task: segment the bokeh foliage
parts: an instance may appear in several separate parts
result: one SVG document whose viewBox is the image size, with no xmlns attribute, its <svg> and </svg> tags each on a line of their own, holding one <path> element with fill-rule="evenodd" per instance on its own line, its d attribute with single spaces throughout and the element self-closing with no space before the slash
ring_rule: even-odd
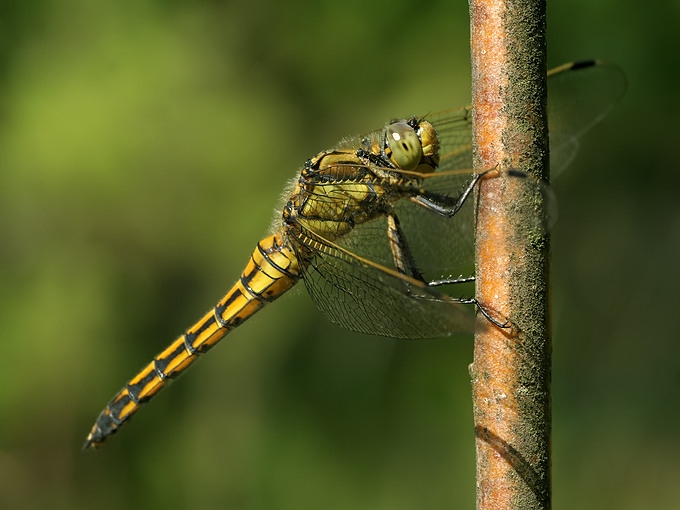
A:
<svg viewBox="0 0 680 510">
<path fill-rule="evenodd" d="M 474 448 L 467 365 L 471 360 L 472 338 L 400 342 L 348 333 L 324 321 L 301 287 L 259 314 L 150 404 L 99 452 L 83 454 L 78 450 L 97 413 L 130 376 L 213 304 L 236 278 L 258 239 L 266 232 L 281 190 L 306 159 L 344 136 L 373 129 L 392 117 L 461 106 L 470 100 L 467 2 L 243 2 L 132 0 L 4 0 L 0 5 L 0 503 L 2 509 L 146 508 L 471 508 L 474 503 Z M 553 231 L 554 369 L 554 503 L 557 508 L 676 508 L 679 502 L 680 413 L 676 405 L 680 380 L 678 336 L 675 325 L 680 253 L 677 157 L 678 130 L 677 2 L 650 7 L 632 1 L 549 2 L 550 64 L 594 56 L 619 63 L 631 82 L 625 101 L 584 139 L 581 155 L 554 185 L 561 216 Z"/>
</svg>

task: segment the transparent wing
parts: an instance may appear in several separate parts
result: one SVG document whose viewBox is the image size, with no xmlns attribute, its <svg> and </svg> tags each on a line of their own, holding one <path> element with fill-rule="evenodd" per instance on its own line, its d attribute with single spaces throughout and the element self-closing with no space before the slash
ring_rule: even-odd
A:
<svg viewBox="0 0 680 510">
<path fill-rule="evenodd" d="M 553 177 L 566 168 L 578 152 L 578 138 L 606 116 L 622 98 L 627 88 L 625 73 L 618 66 L 597 60 L 564 64 L 548 72 L 548 101 L 547 106 L 550 141 L 551 169 Z M 472 135 L 471 126 L 472 118 L 471 107 L 449 110 L 426 116 L 437 129 L 442 147 L 440 171 L 459 169 L 472 168 L 471 139 Z"/>
<path fill-rule="evenodd" d="M 551 163 L 551 176 L 555 177 L 568 166 L 578 151 L 578 138 L 594 125 L 605 117 L 624 95 L 627 85 L 625 75 L 619 67 L 601 61 L 594 60 L 584 62 L 570 63 L 551 70 L 548 74 L 548 111 Z"/>
<path fill-rule="evenodd" d="M 386 218 L 381 217 L 356 225 L 349 233 L 331 242 L 306 231 L 309 241 L 305 243 L 315 254 L 305 271 L 305 282 L 312 299 L 330 320 L 350 330 L 399 338 L 427 338 L 472 331 L 474 317 L 471 307 L 456 302 L 465 286 L 453 285 L 444 293 L 397 271 L 390 248 Z M 560 171 L 572 160 L 578 148 L 577 138 L 607 114 L 625 92 L 625 78 L 619 68 L 596 61 L 568 64 L 550 71 L 548 107 L 552 171 Z M 427 281 L 473 274 L 474 242 L 474 209 L 472 200 L 468 200 L 456 215 L 448 219 L 405 199 L 401 199 L 392 204 L 417 267 Z M 430 114 L 425 117 L 437 128 L 440 144 L 440 163 L 437 172 L 421 176 L 422 187 L 427 191 L 451 197 L 457 197 L 472 179 L 471 124 L 471 107 Z M 367 140 L 375 142 L 382 135 L 380 130 L 367 135 L 344 140 L 338 147 L 343 149 L 360 148 Z"/>
<path fill-rule="evenodd" d="M 305 270 L 305 283 L 311 297 L 329 319 L 347 329 L 372 334 L 397 338 L 429 338 L 445 336 L 454 333 L 472 331 L 474 319 L 471 307 L 461 304 L 421 282 L 396 272 L 388 254 L 384 219 L 375 219 L 361 226 L 363 240 L 356 246 L 356 239 L 351 234 L 342 238 L 342 245 L 323 241 L 323 248 L 318 251 Z M 371 258 L 360 256 L 355 252 L 362 248 Z M 385 260 L 385 266 L 372 259 Z M 367 244 L 367 238 L 376 241 Z"/>
<path fill-rule="evenodd" d="M 386 217 L 379 217 L 356 225 L 346 234 L 331 242 L 307 230 L 301 237 L 308 240 L 304 243 L 316 253 L 306 269 L 304 279 L 310 295 L 318 307 L 332 321 L 350 330 L 398 338 L 431 338 L 472 331 L 474 323 L 473 307 L 457 302 L 457 298 L 470 297 L 473 290 L 470 284 L 449 285 L 445 294 L 443 287 L 431 288 L 424 282 L 398 272 L 390 246 Z M 392 210 L 398 219 L 406 242 L 420 273 L 428 281 L 470 276 L 474 271 L 473 204 L 469 199 L 453 218 L 446 218 L 405 198 L 391 202 Z M 423 190 L 456 199 L 468 186 L 472 178 L 470 109 L 465 108 L 442 112 L 427 116 L 437 129 L 441 150 L 440 164 L 436 173 L 419 176 Z M 345 140 L 337 147 L 343 149 L 357 148 L 352 144 L 379 141 L 380 130 L 362 137 Z M 333 187 L 337 190 L 344 185 L 334 182 Z"/>
<path fill-rule="evenodd" d="M 410 207 L 399 216 L 410 241 L 417 261 L 422 261 L 422 268 L 428 279 L 434 279 L 470 275 L 474 273 L 474 212 L 473 201 L 471 197 L 453 218 L 445 218 L 419 207 Z M 423 177 L 423 188 L 428 191 L 451 197 L 458 197 L 467 187 L 473 178 L 472 163 L 472 150 L 471 107 L 443 111 L 426 117 L 437 129 L 440 146 L 440 163 L 436 172 Z M 405 204 L 398 204 L 396 209 L 405 208 Z"/>
</svg>

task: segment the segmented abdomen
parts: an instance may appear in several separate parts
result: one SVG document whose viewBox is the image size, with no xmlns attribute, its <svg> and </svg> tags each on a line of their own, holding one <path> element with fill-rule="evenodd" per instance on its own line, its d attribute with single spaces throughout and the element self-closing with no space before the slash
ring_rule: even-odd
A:
<svg viewBox="0 0 680 510">
<path fill-rule="evenodd" d="M 255 249 L 247 266 L 238 281 L 214 308 L 157 356 L 129 382 L 109 403 L 97 419 L 83 448 L 98 447 L 145 403 L 167 384 L 169 379 L 175 378 L 187 368 L 202 354 L 210 349 L 232 329 L 238 326 L 269 302 L 273 301 L 293 286 L 299 280 L 299 264 L 294 251 L 278 234 L 263 239 Z"/>
</svg>

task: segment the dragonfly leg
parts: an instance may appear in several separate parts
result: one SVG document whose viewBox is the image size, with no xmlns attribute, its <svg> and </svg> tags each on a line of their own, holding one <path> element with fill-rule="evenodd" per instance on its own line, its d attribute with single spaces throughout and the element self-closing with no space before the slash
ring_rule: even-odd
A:
<svg viewBox="0 0 680 510">
<path fill-rule="evenodd" d="M 397 215 L 392 211 L 387 212 L 387 233 L 395 267 L 399 273 L 409 276 L 423 283 L 429 287 L 473 282 L 476 278 L 472 276 L 453 278 L 447 278 L 431 281 L 427 281 L 417 267 L 404 233 L 401 227 Z M 407 293 L 413 295 L 407 284 L 406 289 Z"/>
<path fill-rule="evenodd" d="M 529 177 L 528 173 L 518 170 L 512 169 L 501 171 L 496 168 L 493 168 L 474 175 L 472 179 L 463 191 L 458 197 L 454 197 L 424 190 L 420 190 L 409 198 L 416 204 L 442 216 L 449 218 L 454 216 L 461 208 L 469 197 L 474 188 L 481 179 L 491 172 L 496 172 L 506 177 L 523 178 Z"/>
<path fill-rule="evenodd" d="M 424 283 L 429 287 L 475 282 L 475 276 L 452 278 L 446 278 L 427 282 L 418 269 L 397 216 L 393 211 L 388 211 L 387 216 L 388 238 L 395 266 L 400 273 L 411 277 Z M 412 197 L 414 202 L 436 213 L 446 217 L 452 217 L 458 212 L 467 199 L 477 183 L 487 172 L 476 174 L 458 199 L 432 193 L 426 193 Z M 475 298 L 456 298 L 448 296 L 450 300 L 457 303 L 475 305 L 484 316 L 497 327 L 505 329 L 510 327 L 510 321 L 506 318 L 495 317 L 492 313 Z M 409 285 L 404 281 L 406 293 L 415 299 L 421 299 L 437 301 L 442 299 L 441 297 L 414 293 Z"/>
<path fill-rule="evenodd" d="M 433 287 L 445 285 L 474 282 L 475 280 L 475 276 L 468 276 L 466 277 L 460 276 L 457 278 L 451 278 L 451 277 L 439 280 L 435 280 L 428 282 L 428 286 Z"/>
<path fill-rule="evenodd" d="M 403 231 L 401 228 L 398 218 L 394 212 L 391 211 L 387 213 L 387 232 L 390 248 L 396 269 L 402 274 L 410 276 L 413 278 L 426 283 L 424 277 L 417 268 L 412 254 Z"/>
<path fill-rule="evenodd" d="M 484 306 L 475 298 L 451 298 L 452 300 L 461 304 L 472 304 L 476 306 L 479 311 L 483 314 L 485 318 L 498 327 L 504 329 L 510 328 L 511 324 L 510 320 L 505 317 L 502 317 L 502 319 L 493 316 L 491 311 Z"/>
<path fill-rule="evenodd" d="M 475 298 L 457 298 L 451 297 L 450 299 L 461 304 L 474 304 L 484 316 L 497 327 L 505 329 L 511 326 L 510 321 L 504 316 L 502 320 L 492 315 L 492 313 Z M 434 287 L 445 285 L 474 282 L 476 277 L 474 276 L 442 279 L 428 282 L 428 286 Z"/>
<path fill-rule="evenodd" d="M 396 269 L 402 274 L 407 275 L 424 283 L 429 287 L 473 282 L 475 280 L 474 276 L 443 279 L 427 282 L 417 268 L 412 254 L 409 248 L 404 234 L 400 226 L 398 218 L 394 212 L 387 213 L 388 233 L 388 237 Z M 474 298 L 459 298 L 449 297 L 450 300 L 462 304 L 472 304 L 476 306 L 485 317 L 498 327 L 505 328 L 509 327 L 509 321 L 506 319 L 502 321 L 492 316 L 490 312 Z M 408 284 L 404 281 L 405 285 L 405 292 L 415 299 L 423 299 L 437 301 L 442 299 L 439 296 L 418 294 L 413 292 Z"/>
<path fill-rule="evenodd" d="M 365 149 L 359 148 L 356 152 L 356 156 L 361 159 L 372 165 L 379 167 L 394 168 L 394 165 L 390 162 L 388 158 L 381 154 L 376 154 Z"/>
<path fill-rule="evenodd" d="M 461 208 L 469 197 L 474 188 L 478 182 L 487 172 L 484 172 L 479 174 L 475 174 L 461 194 L 457 197 L 453 197 L 423 190 L 421 193 L 410 197 L 410 200 L 416 204 L 425 208 L 439 215 L 449 218 L 453 217 Z"/>
</svg>

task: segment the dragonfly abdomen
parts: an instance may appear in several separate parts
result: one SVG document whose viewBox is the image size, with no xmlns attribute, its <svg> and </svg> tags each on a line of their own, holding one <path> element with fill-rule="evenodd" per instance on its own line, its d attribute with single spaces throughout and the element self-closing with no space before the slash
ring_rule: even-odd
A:
<svg viewBox="0 0 680 510">
<path fill-rule="evenodd" d="M 299 265 L 296 254 L 278 234 L 261 240 L 252 254 L 249 262 L 238 281 L 213 309 L 158 355 L 127 384 L 109 403 L 97 419 L 83 448 L 98 447 L 144 404 L 149 400 L 173 378 L 177 377 L 197 359 L 199 355 L 209 350 L 231 330 L 292 287 L 299 280 Z"/>
</svg>

